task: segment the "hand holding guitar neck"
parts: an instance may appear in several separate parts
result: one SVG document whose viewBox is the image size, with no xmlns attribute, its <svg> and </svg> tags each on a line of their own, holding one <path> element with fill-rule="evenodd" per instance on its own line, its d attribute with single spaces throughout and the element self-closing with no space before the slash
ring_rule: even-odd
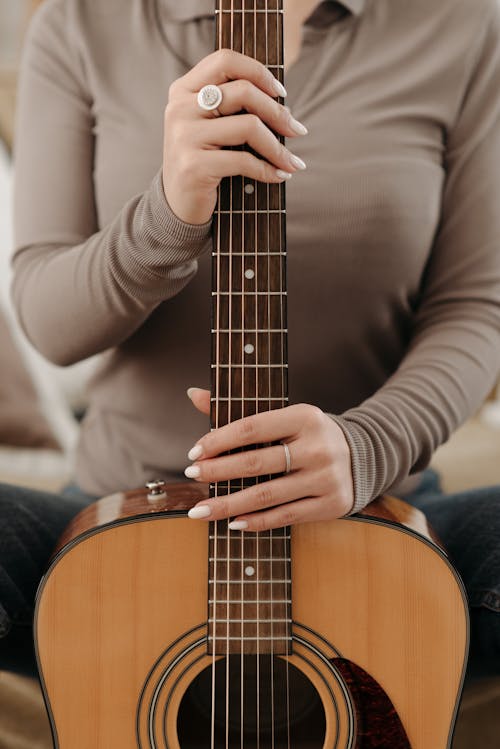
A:
<svg viewBox="0 0 500 749">
<path fill-rule="evenodd" d="M 225 49 L 211 54 L 202 60 L 189 72 L 171 85 L 164 120 L 164 141 L 163 180 L 165 196 L 174 213 L 186 223 L 201 224 L 209 220 L 216 205 L 218 186 L 223 177 L 241 175 L 266 183 L 280 183 L 305 166 L 304 162 L 292 154 L 271 131 L 287 137 L 307 134 L 306 130 L 276 98 L 285 96 L 286 92 L 282 85 L 263 64 L 247 56 Z M 197 101 L 198 92 L 208 84 L 220 86 L 222 101 L 217 111 L 222 117 L 201 108 Z M 244 150 L 221 150 L 225 147 L 245 145 L 250 146 L 262 159 Z"/>
<path fill-rule="evenodd" d="M 232 517 L 231 526 L 238 530 L 263 531 L 303 522 L 329 520 L 343 516 L 351 510 L 354 500 L 354 493 L 349 446 L 339 426 L 317 407 L 307 404 L 299 404 L 249 416 L 226 425 L 207 434 L 198 441 L 195 447 L 199 455 L 196 462 L 186 470 L 186 475 L 198 481 L 208 483 L 228 481 L 234 479 L 281 474 L 286 467 L 283 444 L 218 457 L 223 453 L 253 444 L 263 444 L 278 441 L 286 441 L 291 457 L 291 473 L 234 492 L 225 497 L 218 497 L 200 502 L 188 514 L 193 519 L 218 520 Z M 195 388 L 188 392 L 194 404 L 203 414 L 210 412 L 210 395 L 208 391 Z"/>
</svg>

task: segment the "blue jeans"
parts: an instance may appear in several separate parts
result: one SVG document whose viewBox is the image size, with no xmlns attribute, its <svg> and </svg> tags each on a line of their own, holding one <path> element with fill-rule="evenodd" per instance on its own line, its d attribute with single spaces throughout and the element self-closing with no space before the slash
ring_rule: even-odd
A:
<svg viewBox="0 0 500 749">
<path fill-rule="evenodd" d="M 443 495 L 436 472 L 429 470 L 424 473 L 420 486 L 404 499 L 424 512 L 442 540 L 463 580 L 469 597 L 471 618 L 471 642 L 468 678 L 500 674 L 500 486 L 449 495 Z M 35 673 L 32 639 L 32 624 L 33 606 L 36 590 L 58 538 L 72 517 L 97 498 L 87 496 L 76 487 L 67 487 L 60 496 L 0 484 L 0 669 L 13 670 L 24 673 Z"/>
<path fill-rule="evenodd" d="M 58 539 L 72 518 L 86 506 L 97 499 L 83 493 L 78 487 L 68 486 L 58 495 L 0 483 L 0 669 L 34 676 L 37 672 L 35 661 L 32 633 L 33 608 L 37 588 Z"/>
</svg>

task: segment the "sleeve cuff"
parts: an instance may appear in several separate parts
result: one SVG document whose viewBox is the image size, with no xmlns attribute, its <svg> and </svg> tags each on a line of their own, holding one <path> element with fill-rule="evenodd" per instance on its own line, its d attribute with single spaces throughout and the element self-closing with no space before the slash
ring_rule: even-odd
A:
<svg viewBox="0 0 500 749">
<path fill-rule="evenodd" d="M 349 516 L 361 511 L 365 507 L 375 498 L 370 495 L 368 476 L 370 473 L 370 457 L 366 442 L 366 435 L 364 438 L 355 424 L 351 423 L 341 417 L 328 413 L 328 415 L 342 430 L 350 449 L 353 480 L 355 497 L 353 506 L 346 516 Z"/>
<path fill-rule="evenodd" d="M 163 186 L 163 170 L 159 170 L 150 187 L 150 198 L 151 212 L 158 230 L 163 233 L 163 237 L 171 244 L 175 244 L 187 251 L 193 253 L 189 259 L 193 259 L 203 248 L 211 230 L 212 219 L 201 225 L 185 223 L 174 214 L 165 196 Z"/>
<path fill-rule="evenodd" d="M 211 248 L 211 220 L 201 225 L 194 225 L 183 222 L 174 213 L 168 203 L 163 190 L 162 169 L 155 176 L 149 187 L 143 194 L 132 199 L 120 215 L 116 229 L 119 239 L 113 245 L 109 253 L 111 274 L 125 292 L 136 299 L 140 299 L 142 304 L 152 306 L 173 296 L 186 285 L 196 272 L 198 259 Z"/>
</svg>

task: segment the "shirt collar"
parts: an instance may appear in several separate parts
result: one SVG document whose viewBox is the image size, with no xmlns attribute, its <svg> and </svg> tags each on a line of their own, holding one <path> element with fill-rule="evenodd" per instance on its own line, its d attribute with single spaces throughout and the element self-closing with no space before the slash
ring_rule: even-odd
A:
<svg viewBox="0 0 500 749">
<path fill-rule="evenodd" d="M 361 15 L 364 9 L 367 0 L 343 0 L 342 4 L 355 15 Z"/>
<path fill-rule="evenodd" d="M 161 0 L 165 17 L 172 21 L 186 21 L 213 15 L 215 5 L 214 0 Z M 360 15 L 365 5 L 366 0 L 339 0 L 338 4 L 336 0 L 319 0 L 315 10 L 311 16 L 315 14 L 318 9 L 321 5 L 327 6 L 336 5 L 344 6 L 348 11 L 355 15 Z"/>
</svg>

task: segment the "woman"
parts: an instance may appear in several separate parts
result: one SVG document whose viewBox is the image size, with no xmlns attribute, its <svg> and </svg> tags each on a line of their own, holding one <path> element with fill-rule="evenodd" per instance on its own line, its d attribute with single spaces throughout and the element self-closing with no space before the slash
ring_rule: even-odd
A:
<svg viewBox="0 0 500 749">
<path fill-rule="evenodd" d="M 471 673 L 500 672 L 500 488 L 444 497 L 433 474 L 422 473 L 437 446 L 478 407 L 496 380 L 499 368 L 500 273 L 498 191 L 500 185 L 500 12 L 496 0 L 453 0 L 404 3 L 391 0 L 289 0 L 285 3 L 288 110 L 276 100 L 285 92 L 263 65 L 232 51 L 213 54 L 214 24 L 212 0 L 107 0 L 46 0 L 29 33 L 21 80 L 17 141 L 15 303 L 28 338 L 52 361 L 65 365 L 104 351 L 79 445 L 74 485 L 58 498 L 3 486 L 0 597 L 5 652 L 19 663 L 15 640 L 24 648 L 36 586 L 55 540 L 71 516 L 93 498 L 142 484 L 153 476 L 177 480 L 190 456 L 187 475 L 201 482 L 281 472 L 290 458 L 290 474 L 235 494 L 225 504 L 203 501 L 191 513 L 194 522 L 234 515 L 235 528 L 261 530 L 293 523 L 339 517 L 358 510 L 388 489 L 424 509 L 448 547 L 469 591 L 472 616 Z M 209 350 L 210 226 L 220 178 L 239 174 L 271 184 L 288 180 L 289 348 L 292 405 L 207 433 Z M 196 94 L 209 83 L 222 89 L 219 117 L 199 107 Z M 216 456 L 242 444 L 285 441 L 250 455 Z M 220 148 L 247 142 L 260 157 Z M 182 394 L 187 384 L 202 386 L 188 391 L 198 415 Z M 290 139 L 290 148 L 281 146 L 272 129 Z"/>
</svg>

